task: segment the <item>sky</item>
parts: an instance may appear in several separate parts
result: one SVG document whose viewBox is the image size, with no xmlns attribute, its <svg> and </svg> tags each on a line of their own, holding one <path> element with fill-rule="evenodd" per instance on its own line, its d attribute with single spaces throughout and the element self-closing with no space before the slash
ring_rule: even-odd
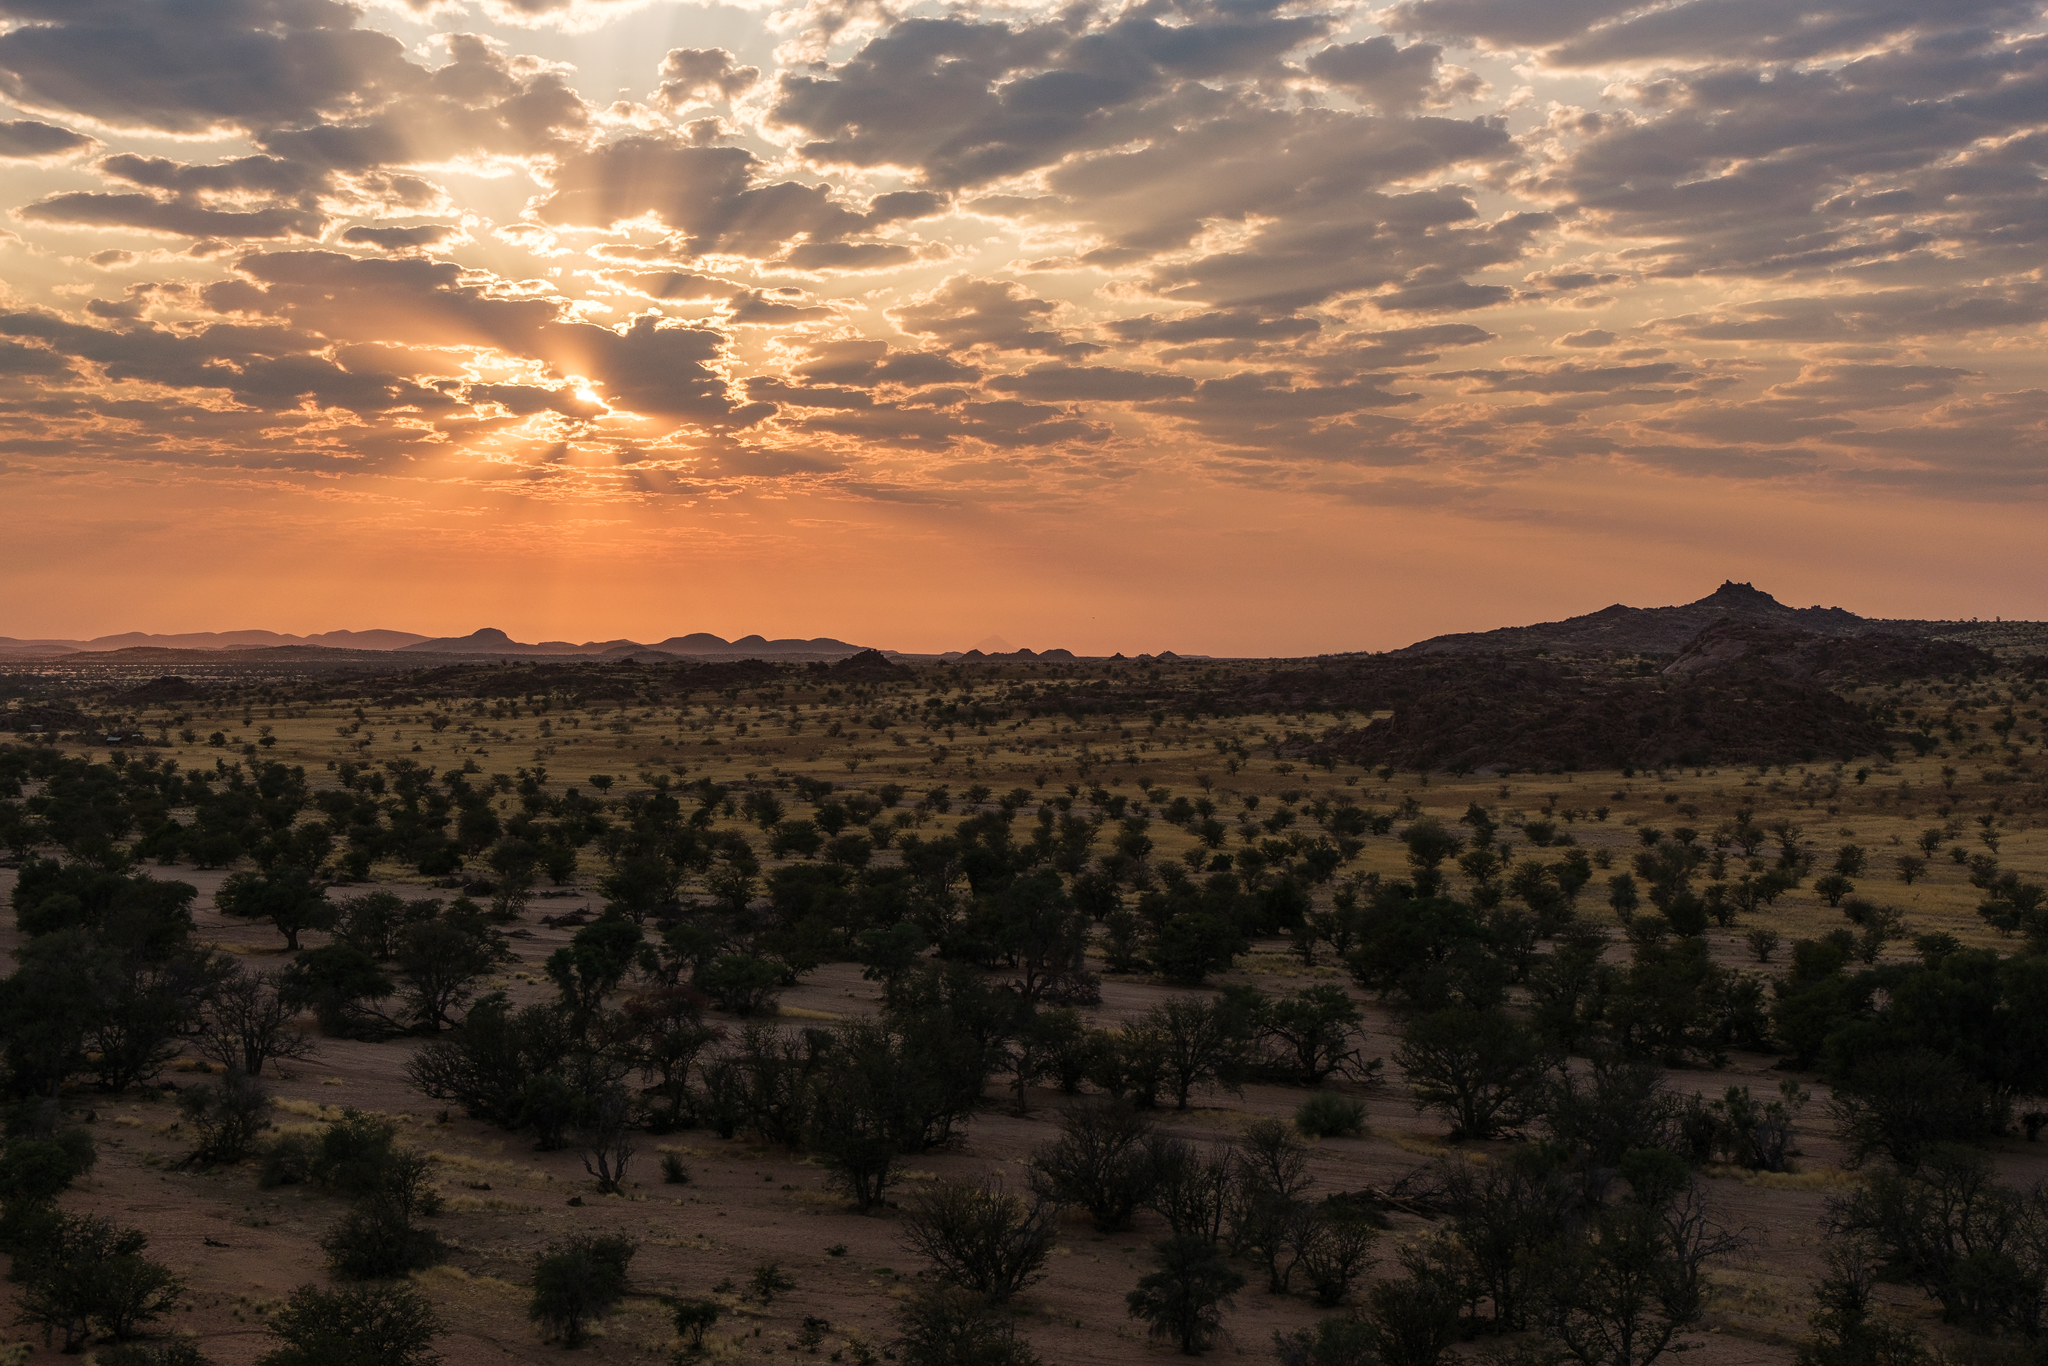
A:
<svg viewBox="0 0 2048 1366">
<path fill-rule="evenodd" d="M 1872 616 L 2048 618 L 2048 191 L 2048 13 L 2034 0 L 1129 0 L 813 0 L 789 5 L 613 0 L 0 0 L 0 635 L 77 637 L 128 630 L 505 629 L 521 640 L 825 635 L 902 650 L 960 649 L 992 633 L 1030 647 L 1278 656 L 1394 647 L 1428 635 L 1699 598 L 1727 578 Z"/>
</svg>

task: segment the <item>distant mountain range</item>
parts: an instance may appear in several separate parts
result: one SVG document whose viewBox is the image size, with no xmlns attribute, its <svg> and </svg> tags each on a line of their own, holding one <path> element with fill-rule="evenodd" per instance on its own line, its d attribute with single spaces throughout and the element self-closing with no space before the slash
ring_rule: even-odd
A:
<svg viewBox="0 0 2048 1366">
<path fill-rule="evenodd" d="M 1688 604 L 1640 609 L 1620 604 L 1560 621 L 1433 637 L 1392 653 L 1404 655 L 1522 652 L 1674 654 L 1703 631 L 1721 622 L 1782 629 L 1817 637 L 1849 637 L 1876 633 L 1963 642 L 2001 655 L 2041 650 L 2048 639 L 2048 624 L 2017 622 L 1941 621 L 1866 618 L 1838 607 L 1791 608 L 1750 584 L 1725 581 L 1714 593 Z"/>
<path fill-rule="evenodd" d="M 366 650 L 394 650 L 427 638 L 417 633 L 390 630 L 334 631 L 304 636 L 261 630 L 172 634 L 129 632 L 83 640 L 65 639 L 22 639 L 0 636 L 0 655 L 18 656 L 111 651 L 136 648 L 162 648 L 186 650 L 232 650 L 297 646 Z"/>
<path fill-rule="evenodd" d="M 577 644 L 555 640 L 523 645 L 496 628 L 484 628 L 467 636 L 420 639 L 399 648 L 408 653 L 447 655 L 477 654 L 619 658 L 651 655 L 745 657 L 802 656 L 811 658 L 852 656 L 868 648 L 831 638 L 769 640 L 755 633 L 732 641 L 707 633 L 694 633 L 647 644 L 621 639 Z"/>
<path fill-rule="evenodd" d="M 145 649 L 221 651 L 267 650 L 288 647 L 403 653 L 437 656 L 485 655 L 530 657 L 563 656 L 586 658 L 669 657 L 790 657 L 834 659 L 855 655 L 865 647 L 830 638 L 769 640 L 755 633 L 731 642 L 709 633 L 691 633 L 648 644 L 621 639 L 576 644 L 557 640 L 523 644 L 497 628 L 484 628 L 467 636 L 431 638 L 416 633 L 390 630 L 338 631 L 302 636 L 259 630 L 165 634 L 130 632 L 84 640 L 0 638 L 0 658 L 22 659 Z"/>
</svg>

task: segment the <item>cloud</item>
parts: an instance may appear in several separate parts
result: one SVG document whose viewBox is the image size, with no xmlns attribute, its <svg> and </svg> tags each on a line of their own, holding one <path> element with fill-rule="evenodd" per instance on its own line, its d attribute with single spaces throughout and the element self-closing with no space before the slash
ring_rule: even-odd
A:
<svg viewBox="0 0 2048 1366">
<path fill-rule="evenodd" d="M 332 0 L 244 0 L 209 6 L 125 3 L 121 0 L 9 0 L 0 10 L 17 23 L 0 37 L 0 94 L 26 109 L 67 112 L 110 128 L 187 135 L 304 125 L 391 100 L 418 87 L 424 76 L 394 36 L 357 27 L 360 11 Z"/>
<path fill-rule="evenodd" d="M 429 250 L 467 239 L 467 234 L 461 227 L 442 224 L 427 224 L 404 227 L 353 226 L 340 233 L 339 240 L 345 245 L 365 245 L 389 252 L 411 252 Z"/>
<path fill-rule="evenodd" d="M 989 380 L 987 388 L 1032 400 L 1059 402 L 1089 401 L 1130 402 L 1194 394 L 1197 381 L 1182 375 L 1143 372 L 1112 367 L 1047 365 Z"/>
<path fill-rule="evenodd" d="M 17 212 L 25 221 L 79 228 L 128 230 L 172 236 L 265 239 L 319 236 L 325 217 L 313 211 L 279 207 L 242 211 L 212 209 L 190 201 L 139 194 L 115 194 L 67 191 L 24 206 Z"/>
<path fill-rule="evenodd" d="M 1443 36 L 1504 49 L 1541 50 L 1548 65 L 1567 68 L 1658 62 L 1764 62 L 1806 60 L 1901 43 L 1927 30 L 1991 27 L 2033 19 L 2038 9 L 2022 0 L 1954 0 L 1936 7 L 1909 0 L 1871 0 L 1777 3 L 1761 0 L 1550 0 L 1538 5 L 1511 0 L 1402 0 L 1381 17 L 1396 31 Z"/>
<path fill-rule="evenodd" d="M 889 313 L 891 320 L 906 333 L 932 338 L 950 352 L 986 347 L 996 351 L 1078 357 L 1103 349 L 1095 344 L 1069 340 L 1060 332 L 1043 329 L 1059 311 L 1058 304 L 1034 297 L 1018 283 L 977 278 L 965 274 L 951 277 L 938 288 Z"/>
<path fill-rule="evenodd" d="M 1573 363 L 1541 368 L 1468 370 L 1432 373 L 1430 379 L 1466 381 L 1465 390 L 1476 393 L 1532 393 L 1550 395 L 1638 391 L 1648 387 L 1681 383 L 1698 378 L 1695 372 L 1669 361 L 1633 365 L 1584 366 Z"/>
<path fill-rule="evenodd" d="M 0 121 L 0 160 L 46 162 L 55 162 L 71 158 L 100 146 L 99 140 L 55 125 L 33 120 Z"/>
<path fill-rule="evenodd" d="M 1325 47 L 1310 58 L 1306 65 L 1310 74 L 1389 114 L 1448 105 L 1456 98 L 1477 96 L 1484 84 L 1469 72 L 1441 70 L 1442 47 L 1421 42 L 1402 49 L 1392 37 L 1382 35 L 1364 41 Z"/>
<path fill-rule="evenodd" d="M 552 227 L 608 228 L 635 219 L 649 218 L 676 234 L 678 249 L 693 255 L 720 253 L 768 257 L 800 238 L 813 242 L 837 241 L 870 230 L 874 219 L 836 201 L 827 185 L 806 186 L 792 181 L 756 183 L 763 164 L 751 152 L 735 147 L 695 147 L 652 136 L 634 136 L 568 156 L 550 175 L 550 191 L 536 200 L 531 211 L 535 220 Z"/>
<path fill-rule="evenodd" d="M 1311 0 L 1163 0 L 902 11 L 878 0 L 815 0 L 781 11 L 681 9 L 582 37 L 635 11 L 636 0 L 0 0 L 0 91 L 23 115 L 0 126 L 0 160 L 29 165 L 7 207 L 21 236 L 0 336 L 0 444 L 10 452 L 361 475 L 423 460 L 531 498 L 672 496 L 829 477 L 868 497 L 1040 507 L 1142 471 L 1172 492 L 1199 481 L 1336 502 L 1526 510 L 1559 466 L 1618 480 L 1770 480 L 1947 497 L 2023 497 L 2048 484 L 2048 408 L 2021 387 L 2047 336 L 2048 60 L 2037 3 L 1893 0 L 1411 0 L 1367 13 Z M 1504 100 L 1457 62 L 1475 45 L 1522 86 Z M 620 89 L 612 38 L 654 82 Z"/>
<path fill-rule="evenodd" d="M 672 110 L 707 99 L 730 100 L 742 95 L 759 81 L 761 73 L 757 67 L 737 65 L 734 55 L 722 48 L 710 49 L 674 48 L 666 54 L 658 70 L 660 85 L 650 100 L 659 107 Z"/>
<path fill-rule="evenodd" d="M 1733 302 L 1708 314 L 1691 314 L 1654 320 L 1649 326 L 1662 334 L 1695 340 L 1765 342 L 1894 341 L 2036 327 L 2048 319 L 2048 285 L 2024 278 L 1995 284 L 1942 289 L 1919 287 L 1825 296 L 1789 296 Z"/>
<path fill-rule="evenodd" d="M 900 386 L 914 390 L 935 385 L 972 383 L 981 377 L 981 370 L 940 353 L 895 350 L 883 342 L 863 338 L 849 337 L 808 342 L 808 359 L 794 367 L 796 373 L 820 384 L 880 386 Z"/>
</svg>

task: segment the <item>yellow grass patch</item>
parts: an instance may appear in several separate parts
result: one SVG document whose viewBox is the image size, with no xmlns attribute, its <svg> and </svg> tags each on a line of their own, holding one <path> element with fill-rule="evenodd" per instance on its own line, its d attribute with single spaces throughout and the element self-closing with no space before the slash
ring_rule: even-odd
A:
<svg viewBox="0 0 2048 1366">
<path fill-rule="evenodd" d="M 493 1196 L 454 1195 L 444 1199 L 444 1208 L 455 1213 L 524 1213 L 536 1210 L 541 1207 Z"/>
<path fill-rule="evenodd" d="M 455 1266 L 445 1264 L 412 1273 L 410 1279 L 423 1287 L 459 1293 L 465 1291 L 514 1296 L 526 1294 L 518 1285 L 490 1275 L 475 1275 Z"/>
<path fill-rule="evenodd" d="M 836 1013 L 807 1008 L 783 1006 L 777 1012 L 782 1018 L 815 1020 L 829 1022 L 838 1022 L 844 1020 L 845 1016 Z"/>
<path fill-rule="evenodd" d="M 1767 1172 L 1729 1172 L 1738 1176 L 1744 1185 L 1763 1189 L 1817 1191 L 1839 1191 L 1852 1190 L 1863 1184 L 1860 1176 L 1832 1166 L 1823 1166 L 1801 1171 L 1775 1173 Z"/>
<path fill-rule="evenodd" d="M 1253 976 L 1310 979 L 1336 979 L 1339 975 L 1337 969 L 1327 963 L 1308 968 L 1296 957 L 1273 953 L 1255 952 L 1240 960 L 1239 969 Z"/>
<path fill-rule="evenodd" d="M 427 1151 L 425 1155 L 437 1163 L 454 1170 L 477 1173 L 513 1185 L 534 1188 L 544 1187 L 554 1182 L 555 1178 L 545 1171 L 509 1161 L 481 1159 L 462 1154 L 435 1149 Z"/>
<path fill-rule="evenodd" d="M 1386 1135 L 1398 1148 L 1408 1152 L 1433 1156 L 1439 1155 L 1447 1151 L 1447 1145 L 1441 1140 L 1400 1132 L 1391 1132 Z"/>
</svg>

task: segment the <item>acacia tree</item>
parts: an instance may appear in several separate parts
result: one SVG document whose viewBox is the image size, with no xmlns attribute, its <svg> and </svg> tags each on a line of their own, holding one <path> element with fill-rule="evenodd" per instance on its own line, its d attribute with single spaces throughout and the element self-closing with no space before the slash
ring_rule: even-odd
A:
<svg viewBox="0 0 2048 1366">
<path fill-rule="evenodd" d="M 1234 1092 L 1241 1089 L 1248 1057 L 1248 1031 L 1244 1013 L 1230 1005 L 1192 996 L 1180 996 L 1158 1004 L 1131 1027 L 1131 1034 L 1142 1036 L 1155 1046 L 1167 1084 L 1179 1109 L 1187 1109 L 1193 1087 L 1209 1081 Z"/>
<path fill-rule="evenodd" d="M 216 907 L 224 914 L 245 919 L 271 921 L 285 937 L 287 951 L 296 952 L 300 949 L 299 936 L 305 930 L 329 930 L 336 922 L 336 908 L 325 899 L 325 887 L 315 881 L 308 869 L 297 864 L 282 864 L 268 871 L 243 871 L 228 876 L 215 896 Z"/>
<path fill-rule="evenodd" d="M 1551 1318 L 1557 1342 L 1583 1366 L 1647 1366 L 1673 1347 L 1677 1338 L 1701 1320 L 1705 1305 L 1704 1263 L 1708 1258 L 1735 1250 L 1742 1240 L 1712 1222 L 1701 1194 L 1675 1155 L 1659 1152 L 1634 1155 L 1645 1160 L 1623 1170 L 1633 1189 L 1629 1199 L 1598 1211 L 1553 1280 Z"/>
<path fill-rule="evenodd" d="M 407 924 L 396 937 L 395 967 L 416 1023 L 434 1033 L 451 1025 L 450 1012 L 469 1002 L 478 984 L 502 958 L 504 941 L 476 917 L 471 925 L 446 915 Z"/>
<path fill-rule="evenodd" d="M 305 1059 L 317 1051 L 315 1042 L 292 1024 L 297 1013 L 296 1002 L 288 1002 L 278 988 L 278 977 L 267 973 L 251 974 L 239 970 L 215 983 L 204 1008 L 199 1045 L 205 1056 L 222 1066 L 256 1078 L 267 1061 Z"/>
<path fill-rule="evenodd" d="M 948 1183 L 927 1189 L 912 1200 L 902 1223 L 906 1244 L 932 1261 L 943 1279 L 973 1291 L 997 1305 L 1044 1276 L 1044 1267 L 1057 1236 L 1058 1205 L 1040 1193 L 1029 1200 L 1004 1190 L 998 1178 L 976 1184 Z"/>
<path fill-rule="evenodd" d="M 44 1327 L 46 1343 L 54 1331 L 61 1330 L 66 1354 L 79 1351 L 94 1331 L 119 1342 L 133 1336 L 144 1325 L 172 1310 L 184 1286 L 165 1266 L 141 1256 L 149 1240 L 140 1230 L 121 1229 L 109 1220 L 93 1217 L 65 1217 L 57 1224 L 33 1261 L 16 1267 L 26 1272 L 18 1316 L 21 1321 Z"/>
<path fill-rule="evenodd" d="M 1451 1117 L 1453 1137 L 1483 1140 L 1522 1123 L 1535 1112 L 1552 1062 L 1533 1034 L 1499 1010 L 1449 1009 L 1421 1016 L 1410 1024 L 1395 1057 L 1410 1082 L 1417 1110 L 1436 1108 Z"/>
<path fill-rule="evenodd" d="M 1222 1311 L 1245 1278 L 1227 1264 L 1214 1247 L 1199 1239 L 1175 1238 L 1157 1245 L 1158 1270 L 1141 1279 L 1137 1289 L 1127 1294 L 1128 1313 L 1149 1323 L 1151 1336 L 1176 1341 L 1182 1354 L 1196 1355 L 1208 1349 L 1220 1325 Z"/>
</svg>

